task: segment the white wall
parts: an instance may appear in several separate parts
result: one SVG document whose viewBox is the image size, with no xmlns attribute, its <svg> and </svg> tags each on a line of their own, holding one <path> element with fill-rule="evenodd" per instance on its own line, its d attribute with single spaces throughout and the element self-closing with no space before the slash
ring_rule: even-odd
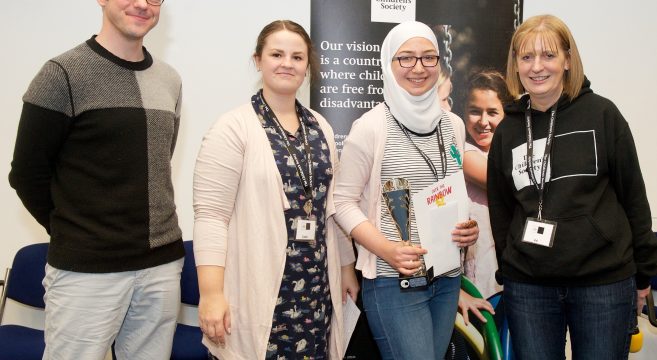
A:
<svg viewBox="0 0 657 360">
<path fill-rule="evenodd" d="M 174 161 L 174 183 L 179 214 L 185 239 L 191 239 L 193 222 L 191 182 L 195 158 L 202 136 L 219 114 L 248 100 L 257 87 L 256 72 L 250 60 L 258 31 L 267 23 L 278 18 L 293 19 L 308 29 L 310 21 L 310 0 L 248 1 L 248 7 L 245 1 L 190 0 L 185 1 L 167 0 L 163 7 L 160 23 L 147 38 L 146 44 L 152 53 L 176 67 L 182 76 L 184 84 L 183 120 Z M 571 27 L 582 53 L 587 74 L 595 91 L 613 100 L 631 124 L 639 151 L 653 213 L 657 213 L 657 164 L 649 162 L 655 148 L 649 148 L 656 118 L 650 105 L 657 95 L 653 87 L 657 82 L 657 43 L 654 38 L 657 33 L 657 25 L 652 18 L 657 11 L 657 3 L 652 0 L 637 0 L 624 7 L 620 1 L 602 0 L 555 1 L 525 0 L 525 16 L 549 12 L 561 17 Z M 100 29 L 101 12 L 93 0 L 72 0 L 62 1 L 25 0 L 5 2 L 0 13 L 0 108 L 3 112 L 3 119 L 0 123 L 0 225 L 4 236 L 0 243 L 0 270 L 9 266 L 16 251 L 25 244 L 47 240 L 46 234 L 26 212 L 7 181 L 21 106 L 21 98 L 31 79 L 46 60 L 84 41 Z M 307 104 L 307 88 L 300 97 Z"/>
<path fill-rule="evenodd" d="M 292 19 L 308 29 L 310 24 L 310 0 L 249 1 L 248 6 L 242 1 L 190 0 L 166 0 L 163 6 L 159 25 L 146 37 L 146 45 L 150 52 L 174 66 L 183 77 L 183 97 L 182 122 L 173 163 L 173 173 L 179 217 L 184 239 L 191 239 L 193 222 L 192 197 L 192 176 L 195 159 L 203 135 L 220 114 L 239 104 L 247 102 L 258 87 L 258 77 L 250 57 L 253 52 L 257 35 L 262 27 L 273 20 L 283 18 Z M 70 0 L 62 1 L 24 0 L 6 2 L 0 12 L 0 108 L 3 112 L 0 130 L 0 225 L 3 235 L 0 241 L 0 276 L 10 264 L 16 251 L 25 244 L 48 241 L 47 234 L 25 210 L 7 180 L 22 103 L 21 98 L 34 75 L 47 60 L 86 40 L 100 29 L 102 13 L 98 4 L 92 0 Z M 308 103 L 307 88 L 301 99 Z"/>
</svg>

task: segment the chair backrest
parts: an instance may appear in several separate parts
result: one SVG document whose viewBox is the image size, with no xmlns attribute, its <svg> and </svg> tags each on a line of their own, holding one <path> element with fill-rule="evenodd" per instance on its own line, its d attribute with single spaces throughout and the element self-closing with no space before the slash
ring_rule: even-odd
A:
<svg viewBox="0 0 657 360">
<path fill-rule="evenodd" d="M 13 260 L 12 267 L 7 270 L 7 276 L 3 291 L 3 296 L 0 303 L 0 321 L 2 318 L 6 299 L 10 299 L 22 304 L 43 309 L 46 307 L 43 299 L 45 291 L 42 285 L 42 281 L 45 275 L 45 266 L 47 261 L 48 243 L 38 243 L 25 246 L 18 251 Z"/>
<path fill-rule="evenodd" d="M 24 304 L 40 308 L 46 308 L 43 299 L 45 291 L 42 285 L 42 281 L 45 276 L 45 266 L 47 261 L 48 243 L 38 243 L 25 246 L 18 251 L 14 258 L 7 282 L 6 297 Z"/>
<path fill-rule="evenodd" d="M 185 253 L 184 263 L 181 275 L 181 302 L 190 305 L 198 305 L 200 296 L 199 293 L 198 283 L 195 260 L 194 261 L 193 246 L 192 241 L 184 241 Z"/>
</svg>

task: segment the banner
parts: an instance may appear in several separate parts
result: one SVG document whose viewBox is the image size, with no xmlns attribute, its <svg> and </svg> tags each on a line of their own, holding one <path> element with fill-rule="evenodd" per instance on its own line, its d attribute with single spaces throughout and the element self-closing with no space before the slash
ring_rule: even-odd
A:
<svg viewBox="0 0 657 360">
<path fill-rule="evenodd" d="M 380 47 L 388 31 L 398 23 L 407 20 L 417 20 L 430 26 L 434 31 L 439 42 L 442 72 L 451 80 L 453 90 L 450 95 L 451 111 L 463 117 L 463 100 L 461 95 L 469 72 L 478 68 L 493 68 L 505 73 L 508 48 L 513 31 L 522 17 L 522 0 L 372 0 L 368 1 L 338 0 L 311 0 L 311 35 L 320 59 L 320 77 L 316 87 L 311 89 L 310 106 L 326 117 L 334 129 L 337 146 L 341 149 L 344 138 L 348 135 L 352 122 L 383 100 L 380 57 Z"/>
</svg>

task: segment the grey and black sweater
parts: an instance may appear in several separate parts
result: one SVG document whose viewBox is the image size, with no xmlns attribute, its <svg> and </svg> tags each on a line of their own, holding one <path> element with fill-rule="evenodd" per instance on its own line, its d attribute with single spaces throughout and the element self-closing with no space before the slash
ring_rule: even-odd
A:
<svg viewBox="0 0 657 360">
<path fill-rule="evenodd" d="M 47 62 L 33 80 L 23 98 L 23 106 L 9 180 L 27 209 L 51 236 L 48 263 L 59 269 L 80 272 L 103 273 L 142 269 L 166 263 L 181 258 L 184 254 L 174 201 L 170 161 L 175 145 L 180 120 L 181 80 L 176 71 L 166 64 L 156 60 L 144 49 L 145 60 L 138 62 L 129 62 L 115 56 L 101 46 L 93 38 Z"/>
</svg>

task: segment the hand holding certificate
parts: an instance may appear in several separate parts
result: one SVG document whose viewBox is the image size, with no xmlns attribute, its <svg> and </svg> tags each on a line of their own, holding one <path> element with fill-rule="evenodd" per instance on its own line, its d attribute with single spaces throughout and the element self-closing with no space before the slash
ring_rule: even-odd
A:
<svg viewBox="0 0 657 360">
<path fill-rule="evenodd" d="M 430 186 L 417 192 L 412 199 L 416 222 L 421 244 L 429 252 L 424 257 L 426 268 L 436 276 L 446 273 L 460 267 L 460 248 L 452 239 L 452 231 L 457 223 L 469 221 L 469 205 L 463 172 L 459 171 L 436 182 Z"/>
</svg>

